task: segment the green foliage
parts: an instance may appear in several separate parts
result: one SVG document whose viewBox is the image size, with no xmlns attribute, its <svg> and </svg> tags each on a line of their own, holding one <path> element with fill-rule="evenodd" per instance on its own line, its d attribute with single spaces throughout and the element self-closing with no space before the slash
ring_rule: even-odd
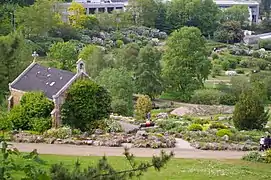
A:
<svg viewBox="0 0 271 180">
<path fill-rule="evenodd" d="M 201 90 L 196 90 L 192 96 L 190 102 L 197 104 L 216 105 L 220 104 L 220 98 L 222 94 L 219 90 L 213 89 L 199 89 Z"/>
<path fill-rule="evenodd" d="M 146 118 L 147 113 L 151 111 L 152 107 L 152 102 L 150 98 L 148 98 L 150 97 L 146 95 L 142 95 L 137 99 L 136 106 L 136 113 L 135 111 L 136 115 L 136 118 L 139 120 L 147 119 Z"/>
<path fill-rule="evenodd" d="M 179 30 L 173 32 L 167 41 L 167 49 L 164 54 L 163 59 L 163 66 L 162 73 L 168 88 L 174 91 L 180 92 L 189 99 L 193 92 L 195 90 L 203 86 L 203 83 L 210 73 L 211 68 L 211 64 L 207 57 L 207 51 L 204 38 L 202 37 L 199 29 L 194 27 L 184 27 Z"/>
<path fill-rule="evenodd" d="M 140 48 L 138 44 L 134 43 L 131 43 L 124 46 L 120 49 L 117 50 L 116 55 L 116 67 L 119 68 L 125 68 L 129 71 L 134 71 L 136 67 L 138 54 L 139 54 Z"/>
<path fill-rule="evenodd" d="M 216 134 L 218 137 L 222 137 L 226 135 L 230 136 L 228 137 L 232 136 L 232 132 L 228 129 L 221 129 L 217 131 Z"/>
<path fill-rule="evenodd" d="M 235 105 L 235 104 L 237 100 L 235 96 L 231 93 L 222 93 L 220 97 L 220 104 L 227 105 Z"/>
<path fill-rule="evenodd" d="M 77 56 L 78 56 L 75 44 L 71 42 L 59 42 L 55 44 L 54 44 L 50 47 L 49 52 L 48 54 L 50 58 L 57 60 L 61 63 L 61 69 L 70 70 L 72 70 L 75 66 L 75 64 L 77 60 Z"/>
<path fill-rule="evenodd" d="M 238 99 L 241 93 L 246 89 L 250 87 L 250 85 L 247 78 L 246 78 L 239 76 L 234 76 L 236 77 L 232 77 L 230 82 L 231 84 L 231 90 L 233 94 L 234 94 L 237 99 Z"/>
<path fill-rule="evenodd" d="M 189 131 L 202 131 L 203 129 L 203 127 L 199 124 L 191 124 L 188 128 Z"/>
<path fill-rule="evenodd" d="M 259 48 L 263 48 L 267 50 L 271 50 L 271 40 L 259 40 L 258 45 L 259 43 Z"/>
<path fill-rule="evenodd" d="M 193 123 L 196 124 L 204 125 L 205 124 L 209 124 L 210 121 L 207 119 L 203 119 L 197 118 L 193 120 Z"/>
<path fill-rule="evenodd" d="M 101 47 L 96 46 L 92 45 L 88 45 L 83 48 L 79 55 L 79 58 L 82 58 L 86 63 L 86 70 L 90 77 L 95 78 L 96 78 L 103 69 L 111 67 L 113 62 L 111 56 L 110 59 L 106 59 L 105 52 Z"/>
<path fill-rule="evenodd" d="M 51 128 L 52 126 L 52 119 L 50 118 L 38 118 L 34 117 L 36 118 L 31 118 L 30 121 L 31 130 L 35 130 L 34 131 L 42 133 L 43 132 Z"/>
<path fill-rule="evenodd" d="M 244 36 L 244 34 L 241 28 L 241 26 L 239 22 L 233 21 L 227 21 L 223 23 L 222 23 L 215 32 L 214 35 L 214 37 L 217 41 L 225 43 L 237 43 L 241 42 Z"/>
<path fill-rule="evenodd" d="M 249 152 L 249 153 L 243 156 L 242 159 L 242 160 L 254 162 L 264 162 L 264 158 L 261 153 L 257 152 Z"/>
<path fill-rule="evenodd" d="M 29 64 L 31 59 L 30 58 L 32 52 L 31 51 L 27 45 L 21 34 L 13 33 L 6 36 L 0 36 L 0 93 L 8 90 L 8 83 L 12 82 Z"/>
<path fill-rule="evenodd" d="M 101 129 L 108 133 L 117 132 L 121 132 L 123 131 L 122 126 L 119 124 L 120 123 L 112 119 L 105 119 L 101 121 L 99 121 L 99 124 L 103 124 L 103 125 L 104 128 Z"/>
<path fill-rule="evenodd" d="M 161 53 L 156 48 L 149 45 L 145 46 L 145 47 L 141 48 L 139 53 L 138 58 L 137 66 L 135 70 L 135 79 L 136 79 L 135 83 L 137 88 L 137 92 L 139 93 L 148 95 L 151 99 L 153 99 L 158 95 L 160 95 L 163 89 L 162 87 L 161 68 L 160 61 L 161 57 Z"/>
<path fill-rule="evenodd" d="M 4 112 L 1 112 L 0 110 L 0 131 L 1 131 L 5 130 L 3 131 L 11 130 L 12 128 L 12 124 L 10 120 L 8 118 L 8 113 Z"/>
<path fill-rule="evenodd" d="M 125 43 L 121 40 L 117 40 L 116 42 L 116 46 L 119 48 L 121 48 L 124 44 Z"/>
<path fill-rule="evenodd" d="M 13 107 L 9 114 L 8 113 L 8 117 L 7 121 L 12 123 L 13 130 L 14 129 L 20 129 L 29 130 L 30 128 L 29 119 L 26 115 L 26 111 L 24 109 L 21 105 L 16 105 L 18 106 Z"/>
<path fill-rule="evenodd" d="M 246 72 L 242 69 L 237 69 L 235 70 L 237 74 L 244 74 Z"/>
<path fill-rule="evenodd" d="M 97 79 L 97 82 L 108 90 L 112 98 L 112 101 L 111 106 L 114 113 L 116 113 L 129 116 L 133 114 L 133 92 L 134 86 L 131 74 L 124 69 L 116 69 L 113 68 L 109 69 L 104 69 L 104 70 L 100 72 L 100 74 Z"/>
<path fill-rule="evenodd" d="M 21 99 L 20 104 L 22 106 L 26 113 L 26 116 L 29 118 L 35 117 L 42 118 L 42 117 L 47 118 L 45 117 L 50 117 L 50 113 L 52 112 L 54 106 L 52 101 L 51 101 L 41 92 L 28 92 L 24 94 Z"/>
<path fill-rule="evenodd" d="M 7 142 L 1 142 L 2 145 L 0 159 L 0 163 L 1 168 L 0 175 L 0 179 L 6 180 L 7 179 L 14 179 L 18 177 L 18 175 L 23 179 L 29 179 L 51 180 L 49 179 L 58 180 L 72 180 L 76 179 L 81 180 L 86 179 L 99 180 L 103 179 L 120 180 L 124 180 L 135 177 L 139 177 L 150 168 L 154 168 L 155 170 L 160 171 L 168 162 L 174 155 L 173 152 L 168 153 L 168 154 L 163 151 L 162 150 L 160 156 L 153 156 L 151 163 L 149 162 L 143 162 L 139 163 L 135 162 L 135 156 L 129 153 L 127 148 L 124 153 L 128 164 L 129 163 L 132 168 L 123 170 L 115 170 L 108 162 L 106 157 L 101 158 L 97 165 L 88 166 L 86 169 L 82 169 L 78 160 L 76 162 L 73 168 L 67 167 L 62 163 L 50 165 L 50 171 L 43 169 L 46 162 L 41 160 L 39 157 L 36 149 L 30 153 L 25 155 L 21 154 L 17 149 L 13 149 L 9 148 Z"/>
<path fill-rule="evenodd" d="M 44 131 L 44 135 L 45 137 L 54 138 L 58 138 L 63 139 L 68 138 L 72 136 L 72 131 L 70 127 L 65 127 L 65 126 L 57 129 L 53 128 L 48 130 L 45 132 Z"/>
<path fill-rule="evenodd" d="M 34 4 L 30 6 L 19 8 L 16 11 L 15 18 L 16 16 L 16 21 L 18 24 L 19 29 L 23 31 L 23 32 L 26 36 L 33 35 L 35 36 L 44 35 L 52 28 L 57 25 L 60 21 L 59 15 L 56 10 L 55 12 L 54 9 L 54 0 L 49 0 L 51 1 L 45 0 L 36 0 Z"/>
<path fill-rule="evenodd" d="M 65 102 L 62 106 L 61 112 L 62 118 L 63 123 L 68 125 L 74 128 L 79 129 L 83 131 L 88 130 L 86 126 L 93 121 L 98 120 L 109 117 L 109 113 L 111 112 L 110 103 L 111 105 L 111 98 L 108 92 L 102 87 L 98 85 L 94 82 L 90 80 L 79 80 L 74 83 L 68 91 L 67 96 Z"/>
<path fill-rule="evenodd" d="M 174 155 L 173 153 L 167 154 L 162 150 L 160 157 L 154 156 L 151 163 L 147 162 L 136 163 L 134 155 L 130 154 L 126 148 L 124 154 L 126 158 L 128 163 L 130 164 L 131 168 L 126 170 L 120 171 L 115 170 L 108 162 L 106 157 L 101 158 L 98 163 L 94 166 L 89 166 L 85 169 L 81 169 L 80 163 L 77 161 L 72 169 L 66 167 L 63 163 L 51 165 L 50 174 L 51 179 L 58 180 L 66 179 L 64 180 L 84 179 L 99 180 L 103 179 L 118 180 L 124 180 L 129 179 L 134 177 L 138 177 L 142 176 L 144 172 L 146 172 L 149 168 L 154 167 L 155 170 L 160 171 L 166 164 Z"/>
<path fill-rule="evenodd" d="M 47 98 L 43 93 L 39 92 L 29 92 L 24 94 L 20 102 L 20 105 L 15 106 L 10 112 L 7 117 L 7 121 L 11 122 L 13 127 L 13 129 L 32 130 L 36 130 L 40 132 L 50 128 L 51 123 L 49 119 L 50 118 L 50 114 L 53 109 L 53 102 L 47 99 Z"/>
<path fill-rule="evenodd" d="M 260 129 L 264 128 L 267 122 L 269 117 L 268 112 L 269 111 L 265 112 L 264 105 L 260 96 L 254 91 L 250 88 L 249 88 L 241 94 L 239 100 L 235 106 L 235 107 L 233 115 L 233 121 L 236 128 L 241 129 L 247 130 L 256 129 Z"/>
<path fill-rule="evenodd" d="M 36 149 L 31 152 L 32 153 L 26 154 L 21 154 L 17 149 L 8 147 L 8 145 L 5 141 L 1 141 L 1 146 L 0 165 L 1 169 L 0 174 L 0 179 L 5 180 L 10 179 L 14 179 L 14 175 L 18 175 L 16 174 L 20 172 L 20 177 L 23 179 L 46 179 L 45 176 L 45 171 L 41 170 L 37 165 L 42 164 L 43 161 L 40 160 L 37 153 Z"/>
<path fill-rule="evenodd" d="M 219 129 L 217 130 L 224 129 L 228 129 L 228 127 L 223 124 L 218 122 L 216 122 L 212 123 L 209 127 L 211 129 Z"/>
<path fill-rule="evenodd" d="M 214 79 L 216 76 L 220 76 L 221 74 L 221 67 L 218 65 L 213 65 L 211 73 L 211 75 Z"/>
<path fill-rule="evenodd" d="M 168 6 L 166 16 L 167 14 L 167 20 L 170 24 L 171 25 L 173 30 L 179 29 L 180 27 L 187 26 L 195 26 L 199 28 L 203 33 L 204 35 L 209 36 L 207 35 L 212 35 L 216 28 L 218 20 L 219 20 L 219 16 L 218 16 L 220 11 L 217 5 L 211 0 L 200 1 L 196 0 L 172 0 L 167 4 Z"/>
<path fill-rule="evenodd" d="M 247 21 L 248 21 L 249 15 L 248 6 L 244 5 L 235 5 L 225 9 L 222 14 L 222 21 L 234 21 L 239 22 L 241 26 L 244 26 Z"/>
<path fill-rule="evenodd" d="M 219 55 L 218 54 L 213 52 L 211 55 L 211 56 L 213 60 L 218 59 L 219 59 Z"/>
<path fill-rule="evenodd" d="M 271 163 L 271 149 L 270 149 L 266 151 L 265 154 L 265 162 L 267 163 Z"/>
</svg>

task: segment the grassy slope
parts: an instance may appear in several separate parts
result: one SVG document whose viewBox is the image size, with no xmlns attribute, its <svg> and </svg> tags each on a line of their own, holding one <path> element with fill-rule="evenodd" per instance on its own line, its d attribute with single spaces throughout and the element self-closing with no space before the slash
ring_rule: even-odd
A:
<svg viewBox="0 0 271 180">
<path fill-rule="evenodd" d="M 210 179 L 215 180 L 244 180 L 258 180 L 271 179 L 271 175 L 270 171 L 271 165 L 269 164 L 254 163 L 246 162 L 238 160 L 204 160 L 182 159 L 173 159 L 167 166 L 167 167 L 160 172 L 157 172 L 152 169 L 141 178 L 143 180 L 208 180 Z M 76 161 L 77 157 L 67 156 L 45 155 L 41 155 L 42 159 L 46 160 L 47 162 L 46 168 L 48 168 L 49 164 L 53 164 L 61 161 L 70 166 Z M 120 169 L 124 169 L 129 167 L 123 157 L 108 157 L 109 161 L 115 168 Z M 92 164 L 97 161 L 101 157 L 78 157 L 83 167 L 87 167 L 88 164 Z M 150 158 L 138 158 L 138 160 L 143 161 L 150 160 Z"/>
</svg>

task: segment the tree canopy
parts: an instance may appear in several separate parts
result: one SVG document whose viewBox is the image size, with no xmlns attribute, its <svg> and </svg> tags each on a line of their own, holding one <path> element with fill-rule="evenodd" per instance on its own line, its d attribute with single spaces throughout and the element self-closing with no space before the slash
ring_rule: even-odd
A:
<svg viewBox="0 0 271 180">
<path fill-rule="evenodd" d="M 191 94 L 194 90 L 199 88 L 203 86 L 203 83 L 210 73 L 211 65 L 210 61 L 206 58 L 208 54 L 205 45 L 205 40 L 202 35 L 199 29 L 195 27 L 184 27 L 180 29 L 175 31 L 174 31 L 167 41 L 167 48 L 164 54 L 163 59 L 163 66 L 162 73 L 166 83 L 167 81 L 167 88 L 182 93 L 184 97 L 182 98 L 189 98 Z"/>
<path fill-rule="evenodd" d="M 148 45 L 142 48 L 141 48 L 139 53 L 138 58 L 137 66 L 135 70 L 135 81 L 138 94 L 139 93 L 149 95 L 152 99 L 156 97 L 154 96 L 160 95 L 163 89 L 163 85 L 161 75 L 161 66 L 160 62 L 161 58 L 161 52 L 157 50 L 158 49 L 149 45 Z"/>
<path fill-rule="evenodd" d="M 83 131 L 89 130 L 90 124 L 96 121 L 104 118 L 108 118 L 111 111 L 110 104 L 111 106 L 111 98 L 107 90 L 91 80 L 86 79 L 84 80 L 79 80 L 73 84 L 67 92 L 67 96 L 65 102 L 62 106 L 61 113 L 63 123 L 68 125 L 73 128 L 77 128 Z"/>
</svg>

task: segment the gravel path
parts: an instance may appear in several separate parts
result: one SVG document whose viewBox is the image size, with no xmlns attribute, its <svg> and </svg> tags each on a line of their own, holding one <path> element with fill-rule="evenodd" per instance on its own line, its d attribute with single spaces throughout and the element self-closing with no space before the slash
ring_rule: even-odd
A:
<svg viewBox="0 0 271 180">
<path fill-rule="evenodd" d="M 102 155 L 111 156 L 123 156 L 124 149 L 120 147 L 106 147 L 84 146 L 67 145 L 61 144 L 37 144 L 15 143 L 10 143 L 15 147 L 22 152 L 30 152 L 34 149 L 37 149 L 40 154 L 49 154 L 62 155 L 85 156 L 104 156 Z M 173 150 L 176 158 L 196 158 L 217 159 L 240 159 L 246 152 L 224 151 L 205 151 L 194 149 L 176 148 L 171 149 L 163 149 L 168 152 Z M 162 149 L 133 148 L 129 151 L 138 157 L 151 157 L 154 155 L 158 155 L 161 150 Z"/>
</svg>

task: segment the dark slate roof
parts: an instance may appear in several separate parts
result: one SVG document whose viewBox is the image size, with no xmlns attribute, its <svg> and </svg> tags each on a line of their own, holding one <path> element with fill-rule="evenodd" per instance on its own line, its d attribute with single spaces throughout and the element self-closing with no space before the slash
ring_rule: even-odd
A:
<svg viewBox="0 0 271 180">
<path fill-rule="evenodd" d="M 54 95 L 67 84 L 67 83 L 75 74 L 71 72 L 54 68 L 50 68 L 42 66 L 36 63 L 24 74 L 17 80 L 13 83 L 11 85 L 12 88 L 23 91 L 40 91 L 44 92 L 47 97 L 53 100 L 52 96 Z"/>
</svg>

